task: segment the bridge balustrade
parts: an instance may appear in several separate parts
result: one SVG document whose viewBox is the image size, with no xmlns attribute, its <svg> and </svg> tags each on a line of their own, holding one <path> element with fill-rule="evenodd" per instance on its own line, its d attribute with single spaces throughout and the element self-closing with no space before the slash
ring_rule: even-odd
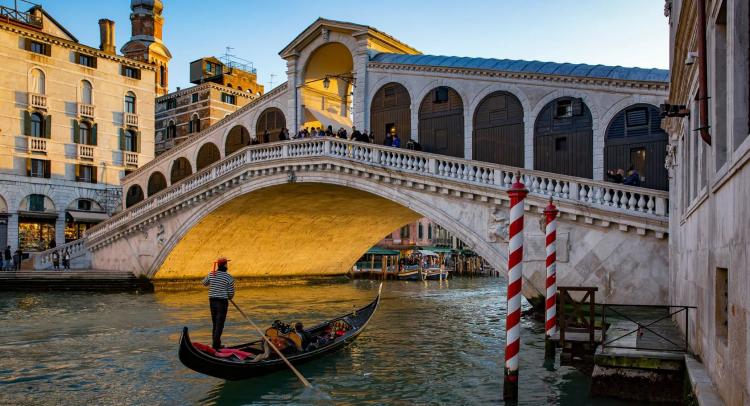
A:
<svg viewBox="0 0 750 406">
<path fill-rule="evenodd" d="M 232 173 L 241 173 L 247 164 L 297 158 L 314 157 L 328 157 L 361 163 L 377 168 L 386 168 L 395 172 L 411 173 L 434 178 L 454 181 L 505 190 L 520 177 L 532 195 L 548 197 L 575 202 L 659 221 L 667 221 L 668 196 L 666 192 L 512 167 L 383 146 L 333 138 L 310 138 L 275 143 L 248 146 L 186 178 L 164 190 L 90 229 L 86 234 L 88 238 L 96 238 L 153 210 L 163 210 L 179 198 L 219 178 Z"/>
</svg>

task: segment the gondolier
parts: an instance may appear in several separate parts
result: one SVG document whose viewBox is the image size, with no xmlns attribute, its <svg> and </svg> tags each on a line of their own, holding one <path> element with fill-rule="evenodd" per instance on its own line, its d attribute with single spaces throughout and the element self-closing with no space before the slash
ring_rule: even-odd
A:
<svg viewBox="0 0 750 406">
<path fill-rule="evenodd" d="M 227 265 L 229 260 L 224 257 L 220 257 L 214 263 L 214 268 L 202 281 L 203 285 L 209 287 L 209 302 L 213 326 L 212 335 L 212 347 L 217 350 L 221 349 L 221 337 L 225 323 L 229 300 L 233 298 L 235 290 L 235 283 L 233 278 L 228 273 Z"/>
</svg>

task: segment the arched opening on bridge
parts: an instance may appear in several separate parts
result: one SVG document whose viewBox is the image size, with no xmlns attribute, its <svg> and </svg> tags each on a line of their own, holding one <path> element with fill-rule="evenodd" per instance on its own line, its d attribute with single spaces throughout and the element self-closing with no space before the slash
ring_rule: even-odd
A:
<svg viewBox="0 0 750 406">
<path fill-rule="evenodd" d="M 286 126 L 285 116 L 281 110 L 275 107 L 271 107 L 264 110 L 260 115 L 257 121 L 256 128 L 256 139 L 262 143 L 266 143 L 280 140 L 279 136 L 281 132 Z"/>
<path fill-rule="evenodd" d="M 340 126 L 348 130 L 352 125 L 352 94 L 354 82 L 353 59 L 350 50 L 340 42 L 328 42 L 315 50 L 308 59 L 304 70 L 300 101 L 303 108 L 303 127 L 320 127 L 324 129 L 330 125 L 335 133 Z"/>
<path fill-rule="evenodd" d="M 661 119 L 657 108 L 648 104 L 635 104 L 620 111 L 610 122 L 605 135 L 604 163 L 605 171 L 621 169 L 626 170 L 630 167 L 636 169 L 640 176 L 642 182 L 641 186 L 655 189 L 668 190 L 668 174 L 664 164 L 668 135 L 661 127 Z"/>
<path fill-rule="evenodd" d="M 126 209 L 144 200 L 144 194 L 142 188 L 138 185 L 133 185 L 126 191 Z"/>
<path fill-rule="evenodd" d="M 374 143 L 383 144 L 386 134 L 395 129 L 399 137 L 405 138 L 402 142 L 404 146 L 411 134 L 411 99 L 408 91 L 404 86 L 399 83 L 392 82 L 384 85 L 377 91 L 373 97 L 371 104 L 370 125 L 369 131 L 374 137 Z"/>
<path fill-rule="evenodd" d="M 215 162 L 217 162 L 220 158 L 220 152 L 217 146 L 211 142 L 207 142 L 201 146 L 198 152 L 196 163 L 196 171 L 199 171 Z"/>
<path fill-rule="evenodd" d="M 579 177 L 593 178 L 593 125 L 591 112 L 581 98 L 563 97 L 552 101 L 543 107 L 536 120 L 534 130 L 534 169 L 549 172 Z"/>
<path fill-rule="evenodd" d="M 518 167 L 524 167 L 524 113 L 522 105 L 516 96 L 508 92 L 500 91 L 487 95 L 479 104 L 474 112 L 473 123 L 473 157 L 477 160 Z"/>
<path fill-rule="evenodd" d="M 184 157 L 180 157 L 173 161 L 171 170 L 170 181 L 172 185 L 192 174 L 192 168 L 190 163 L 188 159 Z"/>
<path fill-rule="evenodd" d="M 362 254 L 394 230 L 416 221 L 423 216 L 399 204 L 373 194 L 348 187 L 325 184 L 301 183 L 290 183 L 257 190 L 238 196 L 205 214 L 178 241 L 159 268 L 155 278 L 190 278 L 203 277 L 217 256 L 224 255 L 231 259 L 230 266 L 233 276 L 278 276 L 346 273 Z M 351 207 L 357 210 L 341 210 L 342 207 Z"/>
<path fill-rule="evenodd" d="M 421 102 L 419 113 L 419 141 L 424 151 L 444 155 L 452 156 L 460 158 L 464 157 L 464 133 L 463 102 L 461 97 L 456 90 L 445 86 L 440 86 L 430 91 Z M 408 140 L 402 140 L 401 145 L 404 146 Z"/>
<path fill-rule="evenodd" d="M 155 194 L 162 190 L 166 189 L 167 183 L 165 176 L 161 172 L 157 171 L 149 176 L 147 188 L 148 196 L 150 197 Z"/>
<path fill-rule="evenodd" d="M 244 126 L 240 125 L 235 125 L 229 132 L 226 139 L 225 144 L 225 156 L 228 156 L 240 149 L 250 144 L 250 136 L 248 130 Z"/>
</svg>

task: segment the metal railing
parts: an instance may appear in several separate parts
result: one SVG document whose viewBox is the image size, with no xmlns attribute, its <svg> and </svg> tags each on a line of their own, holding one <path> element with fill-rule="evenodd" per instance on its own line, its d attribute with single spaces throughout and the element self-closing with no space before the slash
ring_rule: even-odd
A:
<svg viewBox="0 0 750 406">
<path fill-rule="evenodd" d="M 42 19 L 31 13 L 20 11 L 16 8 L 13 8 L 5 6 L 0 6 L 0 19 L 10 20 L 14 20 L 34 27 L 41 28 L 42 24 Z M 24 1 L 23 3 L 34 5 L 34 3 Z"/>
<path fill-rule="evenodd" d="M 696 306 L 658 305 L 603 304 L 601 317 L 602 329 L 602 349 L 613 348 L 634 349 L 652 351 L 688 352 L 689 346 L 689 309 L 696 309 Z M 616 333 L 607 333 L 607 323 L 613 325 L 614 319 L 629 327 Z M 684 315 L 684 333 L 680 333 L 674 323 L 674 319 Z M 606 319 L 609 314 L 610 320 Z"/>
</svg>

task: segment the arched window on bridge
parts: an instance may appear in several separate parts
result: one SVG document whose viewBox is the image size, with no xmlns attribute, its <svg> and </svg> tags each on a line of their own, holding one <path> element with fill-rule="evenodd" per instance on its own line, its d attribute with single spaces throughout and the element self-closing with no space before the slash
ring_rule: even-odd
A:
<svg viewBox="0 0 750 406">
<path fill-rule="evenodd" d="M 156 171 L 149 176 L 148 184 L 147 189 L 148 195 L 149 197 L 153 195 L 166 188 L 167 184 L 165 176 L 160 172 Z"/>
<path fill-rule="evenodd" d="M 401 141 L 404 146 L 411 134 L 411 100 L 407 89 L 403 85 L 393 82 L 384 85 L 377 91 L 373 97 L 371 104 L 370 125 L 369 131 L 374 137 L 374 142 L 378 144 L 383 144 L 386 134 L 395 128 L 400 137 L 405 139 Z"/>
<path fill-rule="evenodd" d="M 286 126 L 284 113 L 280 109 L 271 107 L 264 110 L 259 116 L 256 127 L 256 136 L 258 141 L 262 143 L 279 141 L 279 136 L 282 130 Z M 266 130 L 269 133 L 266 135 Z"/>
<path fill-rule="evenodd" d="M 199 149 L 196 161 L 196 171 L 199 171 L 215 162 L 217 162 L 220 158 L 220 153 L 218 147 L 214 144 L 210 142 L 207 142 Z"/>
<path fill-rule="evenodd" d="M 534 169 L 549 172 L 585 178 L 593 178 L 593 132 L 591 112 L 581 98 L 563 97 L 552 101 L 543 108 L 536 119 L 534 130 Z"/>
<path fill-rule="evenodd" d="M 500 91 L 489 94 L 481 101 L 474 112 L 472 149 L 474 159 L 487 162 L 519 167 L 524 167 L 524 112 L 521 104 L 517 97 L 508 92 Z"/>
<path fill-rule="evenodd" d="M 192 174 L 192 168 L 190 162 L 184 157 L 180 157 L 175 160 L 172 165 L 170 179 L 172 185 L 187 177 Z"/>
<path fill-rule="evenodd" d="M 661 127 L 661 119 L 657 108 L 647 104 L 637 104 L 628 107 L 619 112 L 611 121 L 608 126 L 605 137 L 604 164 L 605 171 L 621 169 L 626 170 L 631 166 L 635 168 L 641 177 L 643 187 L 664 190 L 668 189 L 668 175 L 664 163 L 668 141 L 668 135 Z"/>
<path fill-rule="evenodd" d="M 132 185 L 128 190 L 126 194 L 126 209 L 144 200 L 144 196 L 142 188 L 138 185 Z"/>
<path fill-rule="evenodd" d="M 225 156 L 228 156 L 240 149 L 250 144 L 250 138 L 248 130 L 244 126 L 240 125 L 235 125 L 230 131 L 227 136 L 225 143 Z"/>
<path fill-rule="evenodd" d="M 464 134 L 463 101 L 457 91 L 449 87 L 443 86 L 431 90 L 421 102 L 419 113 L 419 141 L 422 147 L 423 151 L 462 158 L 464 157 Z M 405 146 L 409 134 L 400 133 L 398 137 L 402 137 L 401 145 Z"/>
</svg>

